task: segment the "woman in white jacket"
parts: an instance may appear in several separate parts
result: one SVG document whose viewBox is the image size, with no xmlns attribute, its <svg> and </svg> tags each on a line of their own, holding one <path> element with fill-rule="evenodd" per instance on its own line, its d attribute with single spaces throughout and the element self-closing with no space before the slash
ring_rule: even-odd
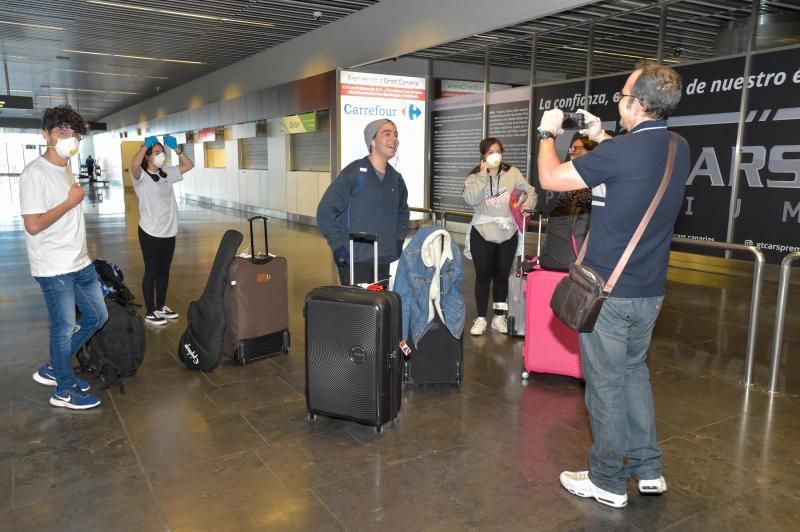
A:
<svg viewBox="0 0 800 532">
<path fill-rule="evenodd" d="M 483 335 L 487 326 L 486 317 L 490 285 L 492 287 L 494 316 L 491 323 L 492 328 L 502 333 L 507 333 L 506 316 L 507 312 L 508 276 L 518 248 L 517 226 L 512 217 L 509 201 L 513 190 L 520 189 L 529 194 L 525 206 L 536 205 L 536 192 L 517 168 L 502 162 L 503 146 L 498 139 L 490 137 L 480 141 L 481 162 L 470 173 L 465 182 L 463 197 L 467 204 L 473 206 L 474 212 L 466 243 L 465 255 L 473 259 L 476 274 L 475 291 L 477 314 L 470 331 L 471 335 Z"/>
</svg>

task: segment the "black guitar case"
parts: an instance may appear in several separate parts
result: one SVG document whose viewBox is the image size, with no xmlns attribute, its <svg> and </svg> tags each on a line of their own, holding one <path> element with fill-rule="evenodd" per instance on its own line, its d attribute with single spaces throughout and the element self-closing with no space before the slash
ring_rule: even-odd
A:
<svg viewBox="0 0 800 532">
<path fill-rule="evenodd" d="M 178 349 L 179 357 L 188 368 L 207 372 L 212 370 L 219 364 L 223 350 L 223 343 L 226 319 L 224 309 L 224 294 L 228 279 L 228 269 L 243 239 L 243 234 L 234 230 L 229 230 L 224 234 L 216 254 L 205 289 L 199 299 L 190 303 L 187 315 L 187 327 L 180 339 Z"/>
</svg>

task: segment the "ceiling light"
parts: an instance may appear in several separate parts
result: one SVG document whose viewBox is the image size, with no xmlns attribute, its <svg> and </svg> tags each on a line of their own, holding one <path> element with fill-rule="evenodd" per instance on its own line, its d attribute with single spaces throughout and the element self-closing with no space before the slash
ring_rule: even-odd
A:
<svg viewBox="0 0 800 532">
<path fill-rule="evenodd" d="M 88 3 L 105 6 L 129 9 L 140 11 L 151 12 L 177 16 L 230 23 L 251 25 L 265 27 L 275 27 L 274 23 L 256 21 L 215 16 L 163 9 L 124 4 L 99 0 L 87 0 Z"/>
<path fill-rule="evenodd" d="M 176 63 L 202 65 L 206 63 L 198 61 L 182 60 L 163 58 L 159 58 L 140 56 L 106 53 L 64 49 L 64 52 L 83 54 L 92 55 L 116 57 L 129 59 L 146 60 L 170 62 Z"/>
<path fill-rule="evenodd" d="M 21 26 L 53 30 L 62 31 L 65 29 L 62 27 L 44 25 L 25 23 L 14 22 L 8 21 L 0 21 L 0 24 L 14 25 Z"/>
<path fill-rule="evenodd" d="M 171 78 L 163 76 L 152 76 L 135 74 L 117 73 L 90 71 L 70 69 L 58 69 L 59 71 L 68 72 L 89 74 L 100 75 L 112 76 L 125 77 L 131 77 L 135 78 L 142 77 L 153 79 L 161 79 L 166 80 Z"/>
<path fill-rule="evenodd" d="M 50 90 L 60 90 L 82 92 L 113 94 L 138 95 L 142 93 L 136 92 L 119 91 L 107 90 L 88 89 L 80 88 L 55 87 L 49 87 Z"/>
</svg>

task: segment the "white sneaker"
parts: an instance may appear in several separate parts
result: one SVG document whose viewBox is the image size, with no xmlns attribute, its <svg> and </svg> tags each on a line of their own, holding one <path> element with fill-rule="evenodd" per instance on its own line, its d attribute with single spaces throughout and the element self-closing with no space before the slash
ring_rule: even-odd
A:
<svg viewBox="0 0 800 532">
<path fill-rule="evenodd" d="M 593 484 L 588 475 L 588 471 L 580 471 L 576 472 L 568 471 L 563 471 L 560 476 L 560 482 L 565 489 L 574 495 L 585 498 L 592 498 L 601 503 L 616 508 L 624 508 L 627 504 L 627 494 L 615 494 L 600 488 Z"/>
<path fill-rule="evenodd" d="M 179 314 L 171 309 L 166 305 L 159 309 L 154 311 L 154 314 L 159 317 L 164 319 L 171 320 L 178 319 Z"/>
<path fill-rule="evenodd" d="M 503 334 L 508 334 L 507 324 L 507 320 L 505 315 L 495 315 L 491 323 L 491 327 L 495 330 Z"/>
<path fill-rule="evenodd" d="M 165 325 L 167 322 L 167 320 L 159 315 L 157 311 L 151 313 L 147 313 L 144 318 L 145 323 L 150 325 L 157 326 Z"/>
<path fill-rule="evenodd" d="M 660 476 L 658 479 L 646 480 L 639 480 L 638 485 L 639 492 L 648 495 L 661 495 L 667 491 L 667 484 L 664 477 Z"/>
<path fill-rule="evenodd" d="M 483 335 L 487 327 L 487 320 L 483 317 L 477 317 L 474 321 L 472 326 L 470 330 L 470 334 L 474 336 L 478 336 Z"/>
</svg>

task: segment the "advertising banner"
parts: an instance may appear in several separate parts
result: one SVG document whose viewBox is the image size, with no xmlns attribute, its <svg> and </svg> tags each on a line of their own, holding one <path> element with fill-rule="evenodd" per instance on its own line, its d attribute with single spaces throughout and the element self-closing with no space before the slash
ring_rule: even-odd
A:
<svg viewBox="0 0 800 532">
<path fill-rule="evenodd" d="M 438 99 L 433 103 L 432 116 L 432 165 L 431 208 L 438 210 L 450 209 L 472 211 L 472 207 L 466 204 L 463 199 L 464 182 L 467 176 L 480 162 L 479 144 L 482 139 L 483 113 L 483 94 Z M 498 137 L 505 150 L 503 160 L 509 164 L 515 166 L 525 175 L 527 163 L 528 137 L 528 116 L 531 91 L 528 87 L 488 93 L 489 136 Z"/>
<path fill-rule="evenodd" d="M 402 175 L 409 193 L 408 202 L 409 206 L 423 207 L 426 151 L 425 139 L 426 121 L 426 82 L 425 78 L 346 71 L 339 71 L 339 119 L 340 126 L 339 143 L 340 149 L 339 170 L 353 161 L 369 155 L 363 132 L 364 128 L 369 122 L 381 118 L 389 119 L 398 127 L 399 145 L 396 155 L 390 162 Z"/>
<path fill-rule="evenodd" d="M 281 133 L 286 134 L 291 134 L 313 132 L 317 131 L 317 118 L 315 110 L 310 112 L 285 117 L 281 117 L 280 121 L 281 125 Z"/>
<path fill-rule="evenodd" d="M 736 57 L 674 67 L 683 77 L 683 94 L 679 107 L 668 122 L 670 129 L 686 138 L 690 147 L 691 169 L 686 182 L 685 202 L 675 227 L 676 236 L 695 239 L 725 242 L 727 235 L 727 223 L 734 180 L 739 180 L 739 193 L 735 203 L 733 242 L 757 246 L 764 252 L 769 262 L 777 264 L 785 254 L 800 249 L 800 144 L 796 132 L 800 126 L 800 109 L 797 96 L 800 90 L 800 56 L 796 48 L 754 54 L 749 78 L 743 78 L 745 57 Z M 592 80 L 587 103 L 582 80 L 534 87 L 534 124 L 538 124 L 544 111 L 554 107 L 572 111 L 588 105 L 589 111 L 601 118 L 607 131 L 619 134 L 619 94 L 627 78 L 627 73 Z M 749 85 L 739 176 L 734 175 L 736 143 L 742 87 Z M 557 139 L 557 150 L 565 156 L 573 132 L 568 132 Z M 539 207 L 546 211 L 554 206 L 554 193 L 541 193 Z M 675 249 L 712 255 L 721 253 L 693 247 Z M 533 184 L 539 188 L 534 163 Z M 534 143 L 534 161 L 538 144 Z"/>
<path fill-rule="evenodd" d="M 216 139 L 216 128 L 206 128 L 199 130 L 197 137 L 199 142 L 214 142 Z"/>
</svg>

